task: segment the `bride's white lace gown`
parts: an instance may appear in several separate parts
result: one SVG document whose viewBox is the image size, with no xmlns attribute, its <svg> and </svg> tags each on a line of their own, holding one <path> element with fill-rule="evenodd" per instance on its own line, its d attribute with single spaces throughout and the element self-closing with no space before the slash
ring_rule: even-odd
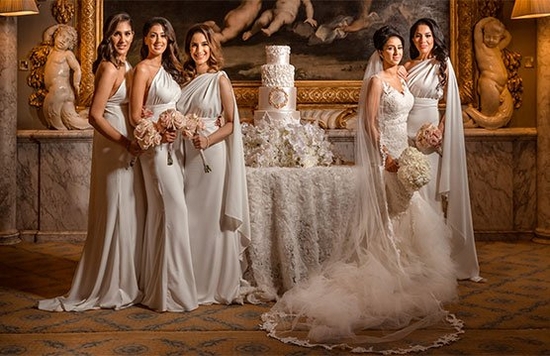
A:
<svg viewBox="0 0 550 356">
<path fill-rule="evenodd" d="M 442 309 L 441 304 L 455 299 L 457 295 L 454 267 L 450 257 L 449 239 L 450 233 L 443 220 L 417 192 L 411 195 L 405 192 L 398 182 L 395 173 L 387 172 L 379 162 L 364 160 L 365 152 L 358 152 L 360 163 L 356 170 L 358 175 L 358 201 L 351 230 L 344 239 L 335 242 L 334 253 L 319 273 L 300 283 L 284 294 L 271 310 L 263 315 L 263 327 L 270 335 L 284 342 L 305 346 L 346 347 L 358 352 L 405 352 L 439 346 L 456 339 L 462 323 Z M 404 84 L 404 92 L 400 92 L 384 82 L 379 118 L 380 144 L 385 146 L 390 154 L 397 158 L 408 145 L 407 130 L 407 115 L 413 103 L 413 97 Z M 434 338 L 413 345 L 395 344 L 413 331 L 434 324 L 453 326 Z M 359 134 L 358 148 L 366 149 L 364 134 Z M 359 130 L 364 130 L 362 123 Z M 380 330 L 387 330 L 383 335 Z"/>
</svg>

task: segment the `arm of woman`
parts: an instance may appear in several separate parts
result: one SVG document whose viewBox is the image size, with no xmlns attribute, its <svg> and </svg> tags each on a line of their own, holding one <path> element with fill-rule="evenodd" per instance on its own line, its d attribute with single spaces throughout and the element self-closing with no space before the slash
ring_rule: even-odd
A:
<svg viewBox="0 0 550 356">
<path fill-rule="evenodd" d="M 380 104 L 380 99 L 382 92 L 382 83 L 380 79 L 376 77 L 372 77 L 368 83 L 365 107 L 366 109 L 364 121 L 365 119 L 366 121 L 364 124 L 367 131 L 367 137 L 370 137 L 373 143 L 380 147 L 379 142 L 380 136 L 378 128 L 378 112 Z"/>
<path fill-rule="evenodd" d="M 385 169 L 390 172 L 397 172 L 398 168 L 398 162 L 394 158 L 390 156 L 386 148 L 382 146 L 380 142 L 379 121 L 380 98 L 381 98 L 383 89 L 382 80 L 377 77 L 372 77 L 368 85 L 366 101 L 366 121 L 365 126 L 368 131 L 367 132 L 373 143 L 378 146 L 381 157 L 381 162 L 383 162 Z"/>
<path fill-rule="evenodd" d="M 220 92 L 222 107 L 222 111 L 224 115 L 223 120 L 223 124 L 220 129 L 208 136 L 207 137 L 201 136 L 196 137 L 195 147 L 205 149 L 214 144 L 222 141 L 233 132 L 233 124 L 235 113 L 235 99 L 232 86 L 230 80 L 222 74 L 219 79 Z"/>
<path fill-rule="evenodd" d="M 130 94 L 130 121 L 132 126 L 136 126 L 142 118 L 141 116 L 143 107 L 145 102 L 147 85 L 148 79 L 148 72 L 144 66 L 139 64 L 134 68 L 134 74 L 131 87 Z"/>
<path fill-rule="evenodd" d="M 124 147 L 128 150 L 130 146 L 131 142 L 128 138 L 123 135 L 108 122 L 104 117 L 105 106 L 114 89 L 117 76 L 117 70 L 113 64 L 109 62 L 101 62 L 96 73 L 95 88 L 89 112 L 88 121 L 99 133 L 108 139 Z"/>
</svg>

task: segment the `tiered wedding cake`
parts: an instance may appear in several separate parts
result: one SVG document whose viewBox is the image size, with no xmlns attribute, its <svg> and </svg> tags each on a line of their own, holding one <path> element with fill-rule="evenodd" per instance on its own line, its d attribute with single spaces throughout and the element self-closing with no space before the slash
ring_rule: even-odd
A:
<svg viewBox="0 0 550 356">
<path fill-rule="evenodd" d="M 261 121 L 271 121 L 276 120 L 287 124 L 300 122 L 300 113 L 296 109 L 296 89 L 294 86 L 294 79 L 295 67 L 290 64 L 290 47 L 283 45 L 271 45 L 266 47 L 266 64 L 261 66 L 261 71 L 262 85 L 259 89 L 259 98 L 258 109 L 254 114 L 254 121 L 256 124 Z"/>
<path fill-rule="evenodd" d="M 262 85 L 259 89 L 259 102 L 258 109 L 254 113 L 254 125 L 243 123 L 242 127 L 245 164 L 252 167 L 309 167 L 321 165 L 326 166 L 332 164 L 333 158 L 330 144 L 323 129 L 316 124 L 307 123 L 303 124 L 300 121 L 300 113 L 296 109 L 296 89 L 294 85 L 294 66 L 289 64 L 290 46 L 278 46 L 272 45 L 266 47 L 267 64 L 261 66 Z"/>
</svg>

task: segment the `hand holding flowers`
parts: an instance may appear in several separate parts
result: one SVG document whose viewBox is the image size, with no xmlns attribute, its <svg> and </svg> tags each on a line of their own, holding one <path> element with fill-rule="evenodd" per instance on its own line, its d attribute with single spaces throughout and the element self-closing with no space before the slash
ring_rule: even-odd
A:
<svg viewBox="0 0 550 356">
<path fill-rule="evenodd" d="M 181 129 L 183 136 L 191 139 L 192 138 L 198 135 L 201 131 L 205 129 L 204 121 L 199 117 L 195 114 L 188 114 L 184 116 L 183 124 L 183 128 Z M 199 147 L 199 152 L 202 160 L 205 174 L 211 172 L 211 169 L 207 162 L 203 149 Z M 206 148 L 208 148 L 208 143 Z"/>
<path fill-rule="evenodd" d="M 443 134 L 439 128 L 430 123 L 424 123 L 418 131 L 416 136 L 415 141 L 416 146 L 419 151 L 425 154 L 430 154 L 436 151 L 440 156 L 442 153 L 442 144 Z"/>
<path fill-rule="evenodd" d="M 174 109 L 168 109 L 161 113 L 156 123 L 151 120 L 153 114 L 151 110 L 144 107 L 142 110 L 141 120 L 135 128 L 134 131 L 134 135 L 141 149 L 146 150 L 152 147 L 155 147 L 164 142 L 169 143 L 168 152 L 167 164 L 172 166 L 173 162 L 171 151 L 171 143 L 175 140 L 176 132 L 183 127 L 183 115 Z"/>
</svg>

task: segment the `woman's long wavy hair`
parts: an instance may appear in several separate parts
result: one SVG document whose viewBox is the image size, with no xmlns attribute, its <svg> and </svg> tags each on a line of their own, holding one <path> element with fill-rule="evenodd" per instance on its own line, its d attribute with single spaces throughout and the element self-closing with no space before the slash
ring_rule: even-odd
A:
<svg viewBox="0 0 550 356">
<path fill-rule="evenodd" d="M 447 76 L 446 72 L 447 66 L 447 60 L 449 56 L 449 51 L 445 43 L 445 39 L 443 33 L 440 28 L 434 20 L 429 18 L 422 18 L 418 20 L 411 26 L 409 39 L 410 43 L 410 58 L 413 59 L 417 58 L 420 54 L 413 41 L 416 31 L 420 25 L 425 25 L 429 27 L 432 33 L 434 44 L 432 51 L 432 54 L 440 64 L 439 73 L 439 87 L 444 88 L 447 82 Z"/>
<path fill-rule="evenodd" d="M 209 26 L 203 23 L 199 23 L 192 26 L 187 32 L 185 40 L 185 49 L 186 58 L 183 65 L 183 75 L 186 83 L 190 82 L 197 74 L 196 66 L 190 52 L 191 50 L 191 41 L 194 34 L 198 33 L 202 33 L 205 37 L 210 48 L 210 57 L 208 60 L 209 72 L 216 72 L 222 69 L 224 62 L 223 53 L 219 42 L 214 35 L 213 29 Z"/>
<path fill-rule="evenodd" d="M 145 42 L 145 40 L 150 30 L 155 25 L 161 25 L 167 37 L 167 48 L 162 55 L 162 66 L 173 78 L 178 84 L 182 85 L 183 83 L 182 67 L 181 62 L 181 56 L 177 41 L 175 32 L 170 22 L 165 17 L 153 17 L 147 21 L 144 25 L 142 33 L 143 33 L 143 40 L 140 52 L 141 58 L 142 60 L 147 58 L 149 54 L 149 49 Z"/>
<path fill-rule="evenodd" d="M 124 61 L 117 57 L 117 53 L 111 40 L 111 38 L 115 32 L 118 25 L 124 22 L 128 22 L 133 32 L 133 25 L 132 20 L 129 14 L 122 12 L 110 16 L 105 23 L 103 29 L 103 38 L 98 46 L 96 59 L 92 65 L 92 72 L 95 74 L 100 63 L 104 60 L 113 63 L 117 69 L 124 65 Z"/>
</svg>

